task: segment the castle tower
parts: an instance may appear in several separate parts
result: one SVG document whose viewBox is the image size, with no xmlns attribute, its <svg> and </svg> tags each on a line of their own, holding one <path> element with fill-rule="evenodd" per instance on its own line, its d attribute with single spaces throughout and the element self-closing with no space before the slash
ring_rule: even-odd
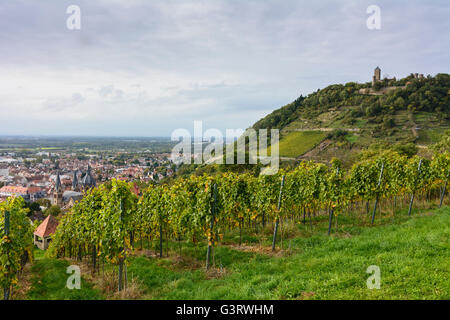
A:
<svg viewBox="0 0 450 320">
<path fill-rule="evenodd" d="M 377 66 L 375 70 L 374 71 L 374 75 L 372 79 L 372 84 L 373 86 L 376 82 L 381 81 L 381 69 Z"/>
<path fill-rule="evenodd" d="M 381 79 L 381 70 L 377 65 L 377 69 L 376 67 L 374 74 L 375 74 L 376 81 L 380 81 Z"/>
<path fill-rule="evenodd" d="M 56 206 L 62 207 L 63 193 L 62 186 L 60 178 L 60 174 L 59 171 L 58 171 L 55 183 L 55 189 L 53 193 L 53 205 L 58 205 Z"/>
</svg>

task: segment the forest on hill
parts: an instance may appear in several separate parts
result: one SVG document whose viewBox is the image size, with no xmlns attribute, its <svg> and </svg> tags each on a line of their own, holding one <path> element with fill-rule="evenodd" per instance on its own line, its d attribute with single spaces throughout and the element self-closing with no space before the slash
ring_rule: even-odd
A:
<svg viewBox="0 0 450 320">
<path fill-rule="evenodd" d="M 403 79 L 385 79 L 375 84 L 374 90 L 379 91 L 388 87 L 396 87 L 384 94 L 377 95 L 361 93 L 361 89 L 371 88 L 371 83 L 360 84 L 353 82 L 343 84 L 335 84 L 319 90 L 305 97 L 301 96 L 293 102 L 276 110 L 253 125 L 253 129 L 274 128 L 281 129 L 299 118 L 312 119 L 332 109 L 347 106 L 356 106 L 360 108 L 353 111 L 352 116 L 364 116 L 368 117 L 384 115 L 392 115 L 399 111 L 407 110 L 413 112 L 434 112 L 436 116 L 444 121 L 449 121 L 450 107 L 450 75 L 442 73 L 433 77 L 429 76 L 422 79 L 416 79 L 413 74 Z"/>
<path fill-rule="evenodd" d="M 314 160 L 327 163 L 334 157 L 341 158 L 347 168 L 359 160 L 364 152 L 378 152 L 389 149 L 410 157 L 417 154 L 429 158 L 433 155 L 432 145 L 439 143 L 450 133 L 450 74 L 441 73 L 434 76 L 420 77 L 414 74 L 398 80 L 386 78 L 374 83 L 358 83 L 334 84 L 305 96 L 301 96 L 293 102 L 274 111 L 253 125 L 253 129 L 280 129 L 281 137 L 279 145 L 280 155 L 284 161 Z"/>
</svg>

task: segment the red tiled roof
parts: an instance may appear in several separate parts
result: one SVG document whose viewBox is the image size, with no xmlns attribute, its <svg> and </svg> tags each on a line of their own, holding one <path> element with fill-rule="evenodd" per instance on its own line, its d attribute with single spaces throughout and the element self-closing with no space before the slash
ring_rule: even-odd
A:
<svg viewBox="0 0 450 320">
<path fill-rule="evenodd" d="M 27 189 L 26 187 L 16 186 L 2 186 L 4 187 L 0 188 L 0 192 L 10 193 L 23 194 L 27 194 Z"/>
<path fill-rule="evenodd" d="M 29 192 L 27 193 L 31 193 L 30 194 L 39 192 L 43 189 L 42 188 L 35 186 L 30 186 L 27 191 Z"/>
<path fill-rule="evenodd" d="M 34 234 L 44 238 L 52 234 L 54 234 L 59 223 L 58 222 L 52 215 L 49 215 L 38 227 L 35 231 Z"/>
<path fill-rule="evenodd" d="M 23 195 L 28 194 L 36 193 L 42 190 L 41 189 L 40 187 L 32 186 L 28 187 L 16 186 L 3 186 L 0 190 L 1 193 L 7 193 Z"/>
</svg>

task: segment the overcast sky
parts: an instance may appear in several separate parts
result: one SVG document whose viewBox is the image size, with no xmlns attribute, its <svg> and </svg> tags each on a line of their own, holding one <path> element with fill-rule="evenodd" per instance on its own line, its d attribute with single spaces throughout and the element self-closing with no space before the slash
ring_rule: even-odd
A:
<svg viewBox="0 0 450 320">
<path fill-rule="evenodd" d="M 184 128 L 193 131 L 193 120 L 203 120 L 204 128 L 233 129 L 248 127 L 265 115 L 297 98 L 334 83 L 370 82 L 374 67 L 380 65 L 383 75 L 403 77 L 413 72 L 428 74 L 450 73 L 450 0 L 419 1 L 415 0 L 361 1 L 333 0 L 308 1 L 292 0 L 176 0 L 1 0 L 0 5 L 0 134 L 15 135 L 169 136 L 175 128 Z M 66 27 L 67 7 L 73 4 L 81 7 L 81 30 L 70 30 Z M 381 7 L 381 30 L 369 30 L 366 25 L 368 6 L 373 4 Z"/>
</svg>

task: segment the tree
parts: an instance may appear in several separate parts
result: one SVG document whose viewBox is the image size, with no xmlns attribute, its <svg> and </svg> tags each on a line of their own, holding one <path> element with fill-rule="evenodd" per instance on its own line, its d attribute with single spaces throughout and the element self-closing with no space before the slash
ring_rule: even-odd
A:
<svg viewBox="0 0 450 320">
<path fill-rule="evenodd" d="M 47 215 L 57 216 L 61 213 L 61 209 L 60 207 L 56 205 L 53 205 L 51 206 L 45 210 L 44 211 L 44 215 L 49 216 Z"/>
<path fill-rule="evenodd" d="M 395 100 L 394 105 L 396 109 L 403 109 L 405 106 L 405 100 L 401 97 L 399 97 Z"/>
<path fill-rule="evenodd" d="M 394 119 L 387 115 L 385 117 L 384 115 L 383 121 L 383 125 L 384 129 L 389 129 L 394 127 L 395 126 L 395 122 Z"/>
<path fill-rule="evenodd" d="M 374 86 L 373 87 L 375 91 L 379 91 L 383 86 L 383 83 L 381 82 L 375 82 Z"/>
<path fill-rule="evenodd" d="M 367 107 L 365 111 L 366 111 L 366 116 L 374 116 L 380 113 L 381 112 L 381 108 L 379 104 L 379 102 L 377 102 Z"/>
<path fill-rule="evenodd" d="M 413 143 L 409 143 L 405 144 L 399 144 L 395 145 L 393 149 L 401 155 L 404 155 L 408 157 L 411 157 L 417 154 L 418 150 L 417 146 Z"/>
<path fill-rule="evenodd" d="M 51 205 L 51 201 L 49 199 L 41 198 L 42 199 L 38 199 L 35 203 L 36 203 L 43 207 L 49 208 Z"/>
<path fill-rule="evenodd" d="M 35 202 L 31 203 L 26 203 L 25 205 L 29 210 L 28 216 L 31 216 L 34 212 L 41 211 L 41 209 L 39 203 Z"/>
</svg>

